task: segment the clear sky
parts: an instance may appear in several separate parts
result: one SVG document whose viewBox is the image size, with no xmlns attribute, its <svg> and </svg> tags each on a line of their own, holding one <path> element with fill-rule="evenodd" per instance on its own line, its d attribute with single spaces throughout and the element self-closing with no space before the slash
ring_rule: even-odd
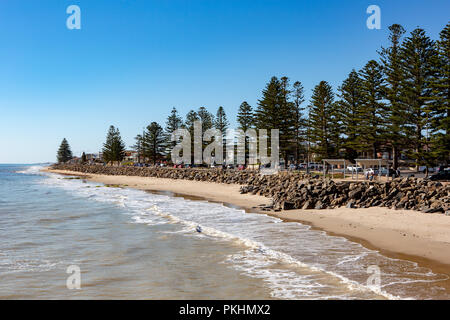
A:
<svg viewBox="0 0 450 320">
<path fill-rule="evenodd" d="M 393 23 L 401 23 L 409 33 L 417 26 L 423 27 L 434 40 L 450 19 L 450 0 L 370 0 L 303 0 L 92 0 L 0 0 L 0 163 L 26 163 L 55 161 L 57 148 L 64 137 L 68 139 L 74 153 L 99 152 L 110 124 L 118 126 L 128 147 L 133 143 L 133 137 L 153 120 L 163 125 L 173 105 L 184 115 L 190 110 L 203 106 L 215 113 L 220 104 L 224 107 L 233 126 L 238 107 L 244 99 L 254 106 L 270 76 L 287 76 L 293 81 L 302 81 L 308 99 L 313 87 L 321 80 L 328 80 L 335 89 L 353 68 L 361 68 L 369 59 L 378 59 L 376 51 L 387 42 L 387 27 Z M 66 26 L 66 8 L 73 3 L 81 8 L 81 30 L 69 30 Z M 381 8 L 381 30 L 368 30 L 366 8 L 373 3 Z"/>
</svg>

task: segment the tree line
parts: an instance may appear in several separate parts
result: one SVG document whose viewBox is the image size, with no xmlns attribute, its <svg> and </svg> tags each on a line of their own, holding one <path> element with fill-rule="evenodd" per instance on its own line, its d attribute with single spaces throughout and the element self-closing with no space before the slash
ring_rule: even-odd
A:
<svg viewBox="0 0 450 320">
<path fill-rule="evenodd" d="M 401 152 L 414 161 L 417 166 L 422 165 L 431 166 L 450 161 L 449 107 L 450 95 L 450 22 L 440 33 L 439 40 L 433 41 L 422 28 L 416 28 L 408 36 L 401 25 L 396 24 L 389 26 L 389 45 L 378 50 L 378 60 L 370 60 L 359 70 L 353 69 L 334 93 L 331 85 L 325 80 L 314 87 L 309 103 L 305 104 L 304 89 L 300 80 L 291 84 L 289 77 L 272 77 L 265 87 L 255 108 L 245 101 L 239 106 L 236 122 L 238 129 L 279 129 L 280 154 L 285 160 L 292 158 L 295 163 L 311 160 L 313 155 L 316 161 L 329 158 L 342 158 L 353 160 L 363 153 L 368 157 L 377 158 L 380 152 L 391 151 L 394 169 L 398 167 Z M 194 121 L 201 120 L 203 132 L 213 127 L 225 133 L 230 125 L 224 109 L 221 105 L 213 115 L 204 107 L 188 112 L 184 119 L 174 106 L 163 127 L 154 121 L 135 137 L 135 144 L 131 147 L 138 152 L 139 160 L 149 159 L 153 163 L 164 160 L 170 160 L 170 152 L 176 143 L 170 140 L 171 132 L 184 127 L 194 136 Z M 125 146 L 120 136 L 119 130 L 111 125 L 103 149 L 104 162 L 123 161 Z"/>
<path fill-rule="evenodd" d="M 389 26 L 389 47 L 379 49 L 379 61 L 371 60 L 360 71 L 352 70 L 339 88 L 336 101 L 330 85 L 325 80 L 315 87 L 309 108 L 307 140 L 313 144 L 315 152 L 322 158 L 333 158 L 342 156 L 347 159 L 355 159 L 359 152 L 367 152 L 375 159 L 379 151 L 391 150 L 394 168 L 398 167 L 400 153 L 404 152 L 407 157 L 414 160 L 416 165 L 432 166 L 442 162 L 448 164 L 450 148 L 449 128 L 450 122 L 449 106 L 450 96 L 450 23 L 441 31 L 439 40 L 433 41 L 422 28 L 415 29 L 406 38 L 404 29 L 401 25 L 396 24 Z"/>
</svg>

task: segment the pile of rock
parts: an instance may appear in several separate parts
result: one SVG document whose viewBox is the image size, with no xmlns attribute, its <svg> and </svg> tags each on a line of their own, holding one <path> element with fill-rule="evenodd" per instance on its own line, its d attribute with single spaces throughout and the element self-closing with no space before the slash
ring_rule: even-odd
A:
<svg viewBox="0 0 450 320">
<path fill-rule="evenodd" d="M 230 184 L 237 184 L 244 185 L 261 182 L 266 180 L 260 180 L 261 175 L 256 171 L 246 170 L 242 171 L 238 170 L 205 169 L 189 168 L 189 169 L 161 167 L 141 167 L 125 166 L 121 167 L 117 166 L 89 165 L 80 165 L 74 164 L 64 165 L 53 165 L 52 169 L 75 171 L 88 174 L 119 175 L 178 179 L 212 182 Z M 278 184 L 281 178 L 289 177 L 293 180 L 305 179 L 304 174 L 287 172 L 282 174 L 270 176 L 274 185 Z"/>
<path fill-rule="evenodd" d="M 404 178 L 383 183 L 373 182 L 341 182 L 313 180 L 286 182 L 278 185 L 269 183 L 265 185 L 257 183 L 241 187 L 241 193 L 251 193 L 273 198 L 273 210 L 308 209 L 321 209 L 345 206 L 349 208 L 365 208 L 377 206 L 395 209 L 406 209 L 422 211 L 427 213 L 440 212 L 444 213 L 450 210 L 450 185 L 443 185 L 442 183 L 413 178 Z"/>
<path fill-rule="evenodd" d="M 272 198 L 272 205 L 263 210 L 319 209 L 332 208 L 344 206 L 351 208 L 365 208 L 377 206 L 398 209 L 404 209 L 417 210 L 429 213 L 436 212 L 448 213 L 450 209 L 450 184 L 445 185 L 441 183 L 414 178 L 396 179 L 385 183 L 373 182 L 336 182 L 329 180 L 310 179 L 304 174 L 296 172 L 284 172 L 272 175 L 262 175 L 255 171 L 224 170 L 214 169 L 181 169 L 158 167 L 143 168 L 139 167 L 120 167 L 96 165 L 54 165 L 53 169 L 68 170 L 89 174 L 121 175 L 162 178 L 181 179 L 243 185 L 240 190 L 241 193 L 250 193 Z"/>
</svg>

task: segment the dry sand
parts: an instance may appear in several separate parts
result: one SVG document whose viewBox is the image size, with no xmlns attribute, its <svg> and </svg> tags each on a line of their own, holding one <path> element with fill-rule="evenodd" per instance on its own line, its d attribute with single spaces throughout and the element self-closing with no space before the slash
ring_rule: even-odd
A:
<svg viewBox="0 0 450 320">
<path fill-rule="evenodd" d="M 442 214 L 427 214 L 419 212 L 404 210 L 393 210 L 386 208 L 375 207 L 366 209 L 350 209 L 346 208 L 319 210 L 295 210 L 272 213 L 269 214 L 287 220 L 305 223 L 334 235 L 340 235 L 361 243 L 367 247 L 378 250 L 391 257 L 401 258 L 415 261 L 436 271 L 450 273 L 450 217 Z M 253 212 L 260 212 L 253 207 L 271 202 L 268 198 L 262 196 L 239 193 L 240 185 L 233 185 L 183 180 L 128 176 L 113 176 L 92 174 L 86 175 L 77 172 L 57 170 L 49 170 L 56 173 L 83 176 L 89 180 L 106 184 L 115 184 L 149 191 L 170 192 L 183 196 L 200 197 L 211 201 L 238 206 Z"/>
</svg>

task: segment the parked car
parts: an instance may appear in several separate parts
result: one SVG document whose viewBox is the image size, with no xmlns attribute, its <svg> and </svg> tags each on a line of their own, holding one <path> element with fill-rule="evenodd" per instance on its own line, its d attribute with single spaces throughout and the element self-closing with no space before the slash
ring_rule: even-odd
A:
<svg viewBox="0 0 450 320">
<path fill-rule="evenodd" d="M 450 170 L 442 170 L 437 173 L 430 176 L 426 179 L 433 181 L 450 181 Z"/>
<path fill-rule="evenodd" d="M 425 166 L 419 166 L 419 171 L 423 173 L 426 173 L 426 169 L 427 167 Z M 430 173 L 436 172 L 436 168 L 432 167 L 428 167 L 428 171 Z"/>
<path fill-rule="evenodd" d="M 322 170 L 323 170 L 323 165 L 319 163 L 309 163 L 309 169 Z"/>
<path fill-rule="evenodd" d="M 381 177 L 382 176 L 397 177 L 397 174 L 395 170 L 391 168 L 389 169 L 385 168 L 381 168 L 380 173 Z"/>
<path fill-rule="evenodd" d="M 347 166 L 347 171 L 353 172 L 357 173 L 355 172 L 361 172 L 363 171 L 362 167 L 358 166 L 354 165 L 356 166 Z"/>
<path fill-rule="evenodd" d="M 365 175 L 366 173 L 370 175 L 372 174 L 374 175 L 378 175 L 378 169 L 370 168 L 368 168 L 364 170 Z"/>
</svg>

